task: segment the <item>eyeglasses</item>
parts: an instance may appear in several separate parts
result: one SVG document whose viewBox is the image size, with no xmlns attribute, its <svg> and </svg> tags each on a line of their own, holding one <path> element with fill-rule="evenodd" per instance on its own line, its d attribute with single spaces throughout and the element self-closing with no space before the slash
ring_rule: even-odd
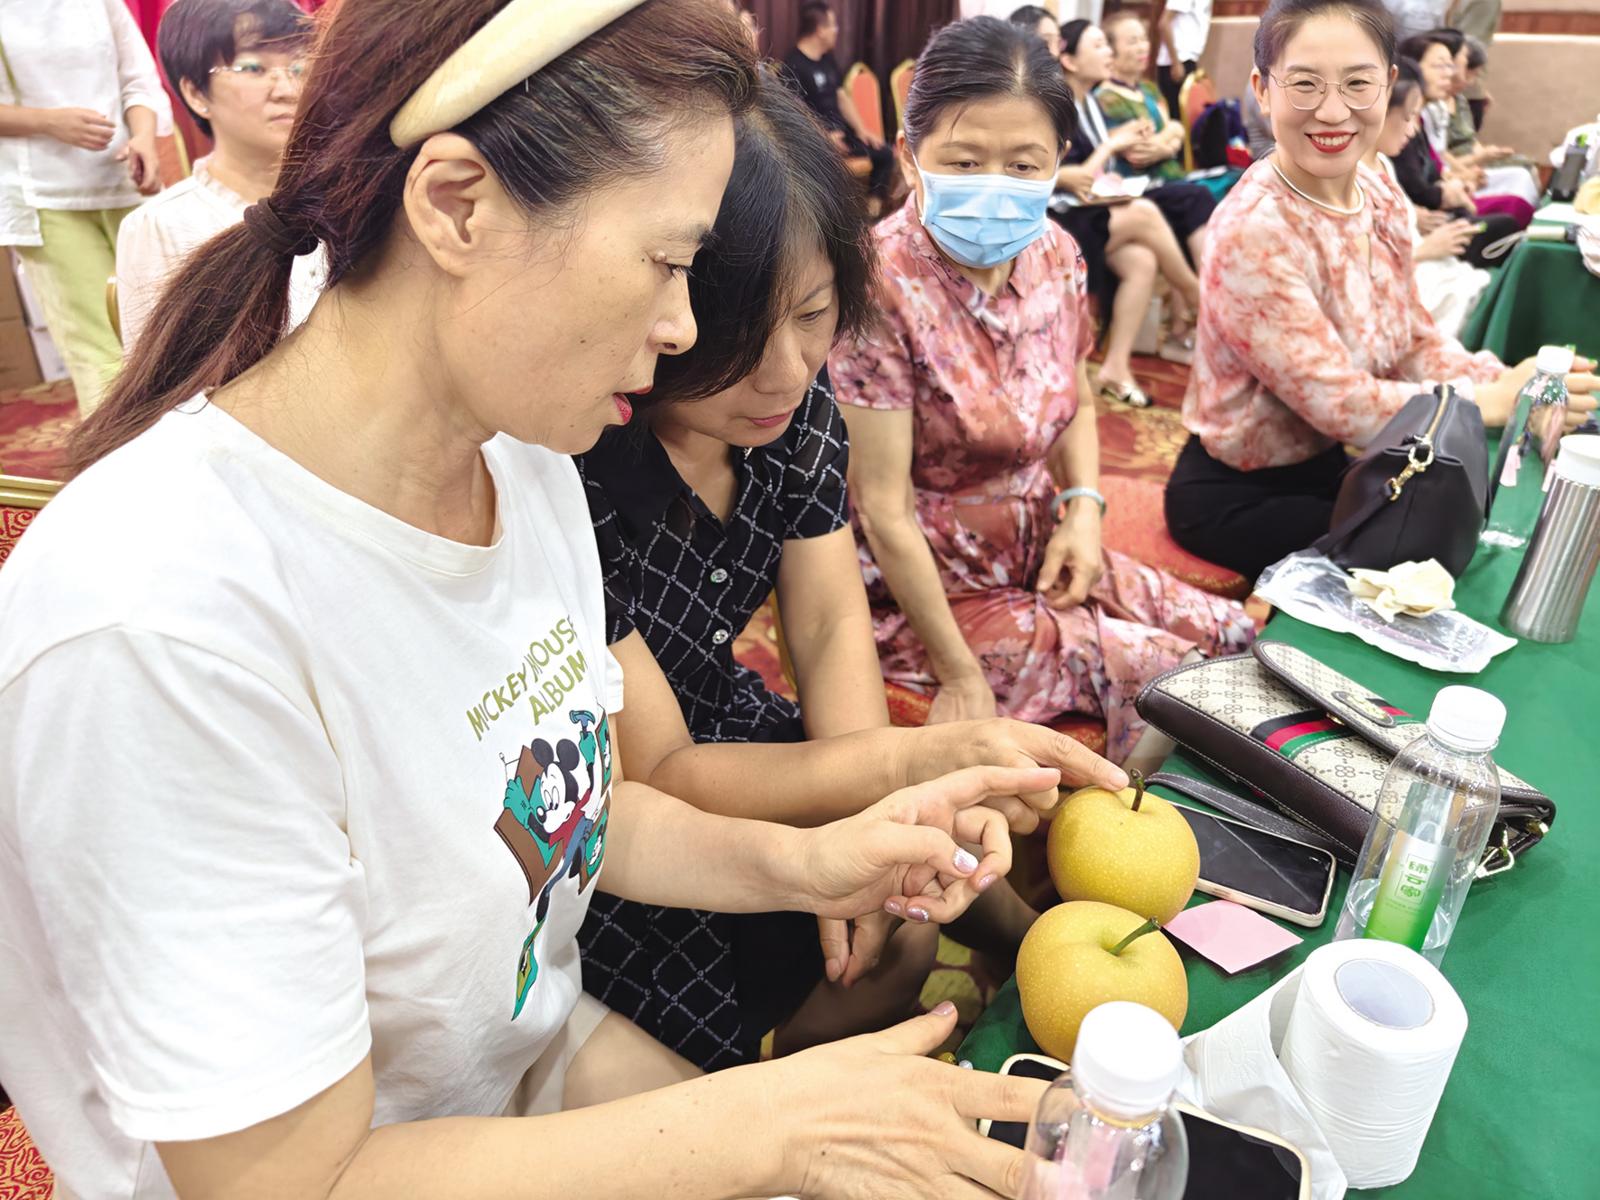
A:
<svg viewBox="0 0 1600 1200">
<path fill-rule="evenodd" d="M 1284 90 L 1292 107 L 1301 111 L 1311 111 L 1319 107 L 1327 93 L 1328 84 L 1322 77 L 1312 74 L 1296 74 L 1286 79 L 1280 79 L 1275 76 L 1268 76 Z M 1364 111 L 1374 106 L 1388 86 L 1377 77 L 1356 76 L 1343 81 L 1336 86 L 1340 96 L 1351 111 Z"/>
<path fill-rule="evenodd" d="M 270 67 L 258 61 L 247 60 L 213 67 L 207 73 L 213 75 L 224 72 L 231 74 L 239 81 L 252 84 L 265 84 L 272 78 L 281 76 L 284 81 L 290 83 L 301 83 L 308 68 L 304 60 L 297 59 L 284 66 Z"/>
</svg>

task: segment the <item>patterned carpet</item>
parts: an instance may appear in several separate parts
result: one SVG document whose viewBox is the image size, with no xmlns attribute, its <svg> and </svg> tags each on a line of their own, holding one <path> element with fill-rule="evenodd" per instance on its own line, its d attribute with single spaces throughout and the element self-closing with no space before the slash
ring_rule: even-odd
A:
<svg viewBox="0 0 1600 1200">
<path fill-rule="evenodd" d="M 1134 359 L 1136 377 L 1155 404 L 1145 411 L 1101 403 L 1096 406 L 1104 475 L 1158 484 L 1166 479 L 1186 436 L 1178 419 L 1188 368 L 1151 358 Z M 76 422 L 76 406 L 70 382 L 22 392 L 0 393 L 0 472 L 56 479 L 62 440 Z M 930 974 L 920 999 L 926 1010 L 949 998 L 960 1013 L 956 1032 L 940 1053 L 948 1059 L 1002 981 L 988 978 L 967 949 L 941 937 L 936 969 Z M 50 1200 L 53 1179 L 12 1108 L 0 1113 L 0 1200 Z M 776 633 L 768 609 L 761 610 L 736 642 L 736 656 L 761 674 L 775 690 L 793 695 L 782 673 Z M 1030 866 L 1020 862 L 1016 875 Z"/>
<path fill-rule="evenodd" d="M 0 392 L 0 473 L 35 478 L 58 479 L 62 446 L 78 420 L 75 393 L 69 380 L 27 389 Z"/>
</svg>

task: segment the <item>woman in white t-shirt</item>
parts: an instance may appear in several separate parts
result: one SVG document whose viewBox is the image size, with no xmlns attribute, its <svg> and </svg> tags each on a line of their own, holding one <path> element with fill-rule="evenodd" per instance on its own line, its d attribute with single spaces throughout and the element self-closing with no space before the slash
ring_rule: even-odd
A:
<svg viewBox="0 0 1600 1200">
<path fill-rule="evenodd" d="M 324 34 L 275 191 L 182 267 L 108 400 L 74 445 L 81 472 L 31 527 L 0 578 L 0 928 L 0 1075 L 64 1190 L 78 1197 L 674 1196 L 900 1196 L 1017 1187 L 1022 1154 L 975 1135 L 973 1118 L 1026 1120 L 1043 1086 L 955 1069 L 922 1057 L 951 1033 L 953 1005 L 886 1032 L 696 1079 L 682 1061 L 582 995 L 574 935 L 596 888 L 642 902 L 753 912 L 792 906 L 837 919 L 914 906 L 937 922 L 955 917 L 1010 856 L 1005 820 L 983 799 L 1049 789 L 1054 770 L 974 768 L 890 796 L 857 815 L 806 830 L 709 814 L 621 777 L 610 719 L 625 697 L 605 636 L 600 564 L 572 454 L 629 415 L 658 358 L 694 342 L 684 276 L 716 212 L 733 157 L 732 119 L 758 83 L 740 24 L 717 0 L 443 0 L 424 6 L 342 0 Z M 304 325 L 282 337 L 291 259 L 323 243 L 331 286 Z"/>
<path fill-rule="evenodd" d="M 197 126 L 213 140 L 213 153 L 195 162 L 191 175 L 140 206 L 121 223 L 116 244 L 117 300 L 124 353 L 134 344 L 169 277 L 189 253 L 222 230 L 238 222 L 249 204 L 271 194 L 291 127 L 313 34 L 312 20 L 289 0 L 176 0 L 161 17 L 157 44 L 164 70 Z M 297 259 L 290 281 L 290 325 L 301 322 L 319 293 L 325 266 L 320 254 Z"/>
</svg>

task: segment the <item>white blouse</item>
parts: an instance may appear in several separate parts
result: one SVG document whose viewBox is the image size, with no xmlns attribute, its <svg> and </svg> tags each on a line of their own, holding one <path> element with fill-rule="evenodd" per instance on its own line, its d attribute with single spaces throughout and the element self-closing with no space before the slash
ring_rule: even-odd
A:
<svg viewBox="0 0 1600 1200">
<path fill-rule="evenodd" d="M 0 104 L 40 108 L 79 107 L 102 113 L 117 125 L 111 143 L 99 152 L 66 145 L 48 136 L 0 137 L 0 245 L 41 245 L 36 210 L 95 210 L 134 207 L 141 199 L 124 163 L 115 159 L 130 138 L 124 112 L 139 105 L 156 113 L 158 134 L 171 132 L 171 109 L 152 55 L 124 0 L 0 0 Z"/>
<path fill-rule="evenodd" d="M 191 176 L 146 201 L 123 221 L 118 234 L 116 253 L 117 299 L 125 354 L 135 343 L 168 280 L 191 252 L 217 234 L 239 222 L 248 203 L 245 198 L 216 179 L 209 171 L 209 158 L 197 159 Z M 326 284 L 326 258 L 321 249 L 297 259 L 290 277 L 289 328 L 295 328 L 305 319 Z"/>
</svg>

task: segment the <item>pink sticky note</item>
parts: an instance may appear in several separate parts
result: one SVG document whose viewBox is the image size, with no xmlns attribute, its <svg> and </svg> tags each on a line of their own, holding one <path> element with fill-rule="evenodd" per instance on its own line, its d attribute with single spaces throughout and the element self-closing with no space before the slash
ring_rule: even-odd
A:
<svg viewBox="0 0 1600 1200">
<path fill-rule="evenodd" d="M 1214 900 L 1184 910 L 1163 927 L 1165 932 L 1179 939 L 1230 974 L 1249 968 L 1300 943 L 1302 939 L 1248 908 L 1226 900 Z"/>
</svg>

